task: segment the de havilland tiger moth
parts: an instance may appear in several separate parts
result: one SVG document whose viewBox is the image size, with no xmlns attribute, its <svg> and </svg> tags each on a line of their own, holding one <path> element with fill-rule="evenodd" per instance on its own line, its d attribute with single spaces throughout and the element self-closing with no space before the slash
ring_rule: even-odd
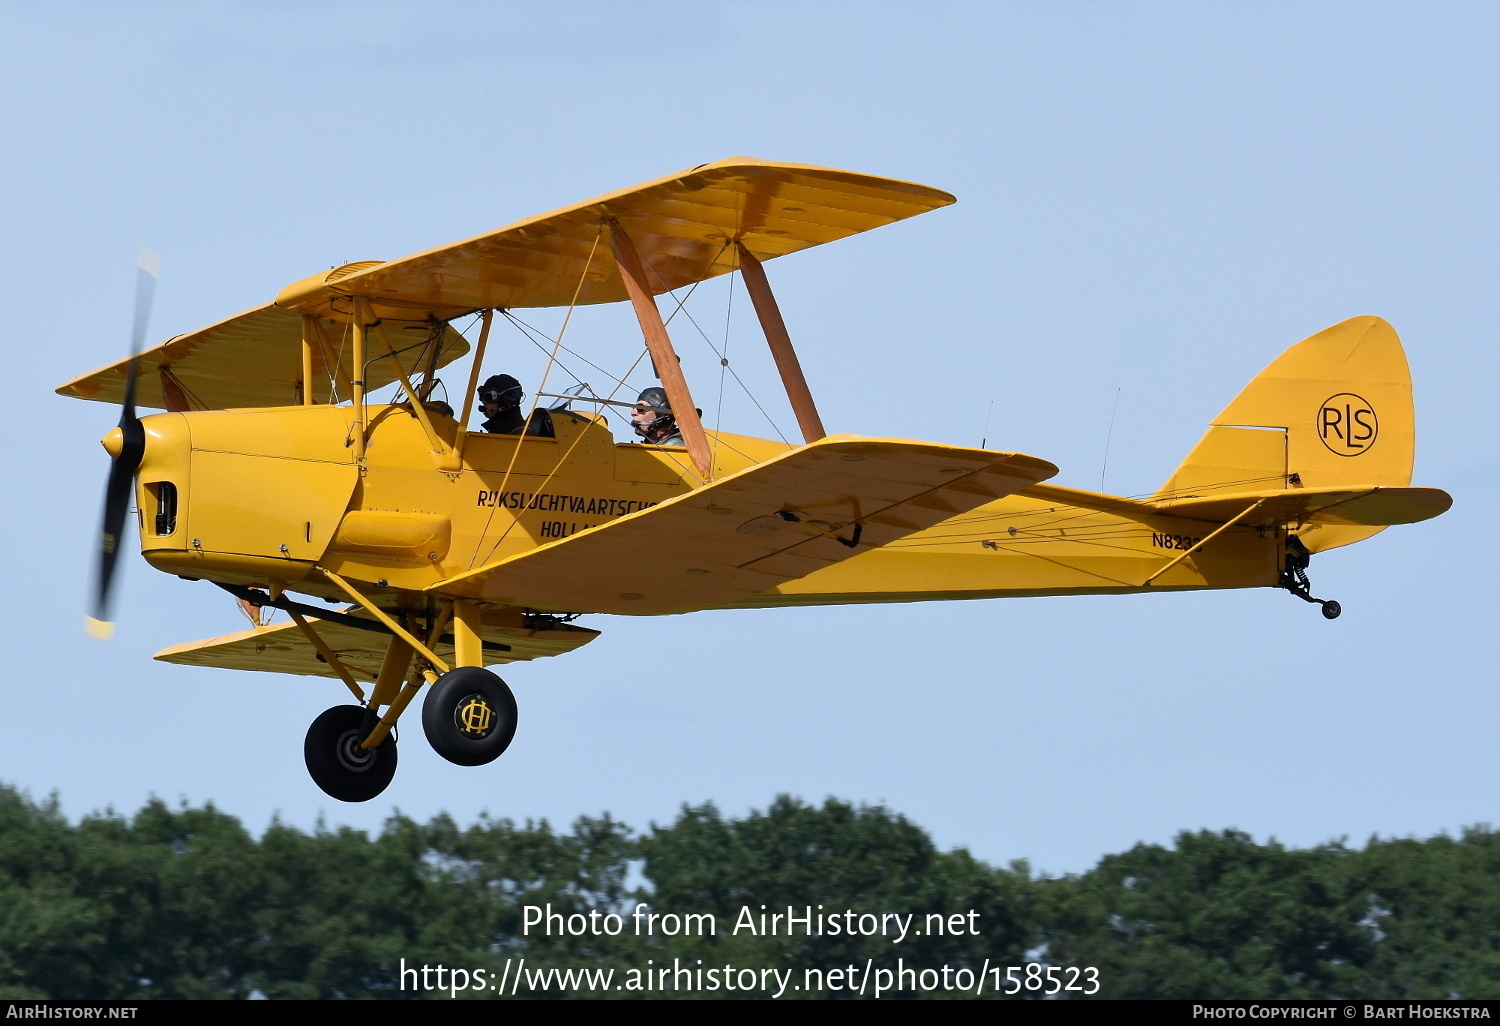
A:
<svg viewBox="0 0 1500 1026">
<path fill-rule="evenodd" d="M 303 746 L 312 779 L 333 798 L 364 802 L 385 790 L 398 765 L 394 726 L 421 692 L 423 732 L 437 753 L 459 765 L 486 765 L 507 750 L 517 726 L 516 699 L 491 666 L 569 653 L 599 634 L 573 621 L 582 614 L 667 615 L 709 609 L 1266 587 L 1285 589 L 1336 618 L 1339 604 L 1312 596 L 1306 571 L 1311 555 L 1442 514 L 1452 502 L 1443 490 L 1412 486 L 1414 419 L 1409 371 L 1397 333 L 1379 317 L 1355 316 L 1291 346 L 1239 393 L 1156 493 L 1133 499 L 1049 484 L 1058 468 L 1038 456 L 917 441 L 827 433 L 764 270 L 765 262 L 952 204 L 954 196 L 924 185 L 821 167 L 738 157 L 693 168 L 396 260 L 354 262 L 290 283 L 270 302 L 142 351 L 156 269 L 142 262 L 131 356 L 62 384 L 59 394 L 120 405 L 119 425 L 102 440 L 111 457 L 91 630 L 107 637 L 116 561 L 133 511 L 144 560 L 159 571 L 222 588 L 253 613 L 254 628 L 161 651 L 162 662 L 331 678 L 354 696 L 316 718 Z M 469 429 L 493 327 L 523 309 L 629 303 L 659 397 L 603 395 L 584 387 L 538 396 L 517 434 Z M 656 297 L 733 273 L 748 292 L 803 439 L 799 445 L 705 428 Z M 605 414 L 618 407 L 676 422 L 670 438 L 616 439 Z M 433 398 L 442 368 L 472 353 L 459 408 Z M 275 608 L 288 622 L 261 622 Z"/>
</svg>

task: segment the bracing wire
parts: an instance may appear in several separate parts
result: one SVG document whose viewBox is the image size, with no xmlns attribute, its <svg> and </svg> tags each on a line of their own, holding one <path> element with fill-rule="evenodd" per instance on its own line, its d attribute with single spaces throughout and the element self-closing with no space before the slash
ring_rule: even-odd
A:
<svg viewBox="0 0 1500 1026">
<path fill-rule="evenodd" d="M 335 367 L 329 369 L 334 390 L 336 390 L 337 373 L 335 368 L 341 368 L 345 357 L 346 348 L 350 343 L 352 335 L 352 322 L 345 322 L 340 334 L 339 345 L 335 355 Z M 363 368 L 350 368 L 353 372 L 363 378 Z M 353 398 L 352 392 L 349 397 L 350 402 Z M 355 376 L 351 373 L 351 379 Z"/>
<path fill-rule="evenodd" d="M 539 339 L 553 344 L 562 351 L 576 358 L 621 387 L 626 386 L 629 374 L 640 364 L 639 358 L 624 378 L 618 377 L 607 369 L 595 363 L 582 354 L 564 345 L 541 329 L 523 320 L 512 311 L 502 310 L 502 314 L 519 328 L 527 339 L 541 351 L 546 352 L 546 348 Z M 558 359 L 558 365 L 577 382 L 583 382 L 583 378 Z M 673 312 L 664 319 L 664 324 L 669 324 L 680 310 L 683 302 L 692 295 L 690 290 L 688 297 L 684 297 Z"/>
<path fill-rule="evenodd" d="M 555 342 L 548 368 L 548 372 L 544 372 L 543 383 L 538 392 L 543 390 L 552 365 L 556 360 L 556 354 L 577 303 L 577 299 L 588 271 L 588 267 L 597 248 L 599 236 L 596 236 L 595 244 L 585 265 L 584 276 L 580 280 Z M 538 490 L 545 488 L 556 475 L 586 435 L 586 431 L 580 431 L 573 440 L 566 451 L 562 453 L 540 483 L 536 486 Z M 490 547 L 484 558 L 484 562 L 488 563 L 492 558 L 494 553 L 520 522 L 520 517 L 515 517 Z M 524 438 L 524 432 L 512 453 L 512 458 L 502 479 L 499 491 L 504 492 L 518 456 L 521 450 L 521 443 Z M 615 387 L 607 398 L 613 398 L 624 385 L 625 381 L 646 356 L 644 350 L 626 374 L 624 379 L 618 379 Z M 493 518 L 494 510 L 499 507 L 491 507 L 485 526 L 480 535 L 481 545 Z M 471 570 L 478 556 L 479 545 L 476 545 L 475 556 L 471 558 L 469 567 Z M 533 413 L 538 403 L 533 402 Z M 540 400 L 540 394 L 535 399 Z M 526 419 L 529 424 L 530 417 Z"/>
<path fill-rule="evenodd" d="M 570 444 L 568 448 L 555 462 L 553 466 L 543 478 L 540 484 L 536 486 L 538 491 L 545 488 L 556 475 L 560 468 L 564 465 L 585 436 L 585 431 L 580 431 Z M 510 533 L 520 522 L 519 517 L 515 517 L 491 547 L 485 558 L 485 562 L 489 562 L 494 552 Z M 643 360 L 648 353 L 644 350 L 627 373 L 627 378 Z M 624 382 L 620 382 L 606 398 L 613 399 Z M 520 449 L 520 439 L 514 452 L 519 453 Z M 505 483 L 503 479 L 501 491 L 504 491 Z M 515 458 L 513 453 L 512 466 Z M 481 541 L 484 536 L 481 532 Z M 493 506 L 491 512 L 493 513 Z"/>
<path fill-rule="evenodd" d="M 421 363 L 420 355 L 425 355 L 431 338 L 398 348 L 393 347 L 373 360 L 368 360 L 366 364 L 372 364 L 384 359 L 390 359 L 395 365 L 401 374 L 407 374 L 408 378 L 414 376 Z M 419 348 L 422 352 L 414 362 L 412 370 L 409 375 L 400 359 L 400 355 L 409 352 Z M 391 398 L 387 401 L 391 404 L 395 404 L 404 391 L 398 375 L 397 379 L 390 383 L 394 388 Z"/>
<path fill-rule="evenodd" d="M 513 316 L 510 311 L 500 310 L 501 314 L 515 325 L 522 336 L 540 351 L 546 354 L 554 351 L 542 342 L 553 343 L 554 348 L 567 352 L 582 359 L 592 367 L 614 380 L 614 376 L 566 347 L 557 344 L 556 340 Z M 576 382 L 580 383 L 585 380 L 559 358 L 555 363 Z"/>
<path fill-rule="evenodd" d="M 527 418 L 527 424 L 537 409 L 553 368 L 557 367 L 577 382 L 584 380 L 558 358 L 558 352 L 565 352 L 603 374 L 615 384 L 607 398 L 613 399 L 648 355 L 650 350 L 645 347 L 624 375 L 618 377 L 562 343 L 603 232 L 602 224 L 562 323 L 555 337 L 524 321 L 507 310 L 500 311 L 527 340 L 548 354 L 548 362 Z M 790 443 L 775 421 L 731 365 L 727 356 L 731 335 L 733 288 L 733 276 L 738 267 L 732 267 L 722 349 L 716 345 L 685 306 L 704 279 L 698 279 L 680 299 L 673 290 L 663 289 L 675 300 L 675 307 L 662 323 L 668 324 L 680 313 L 684 314 L 702 339 L 719 360 L 721 369 L 715 434 L 721 426 L 726 373 L 732 377 L 785 444 Z M 586 433 L 580 431 L 536 489 L 544 488 L 559 471 Z M 488 563 L 508 535 L 521 521 L 516 516 L 484 553 L 482 562 Z M 468 567 L 471 571 L 480 560 L 480 553 L 493 521 L 495 505 L 490 511 Z M 524 429 L 500 483 L 500 491 L 505 492 L 520 452 Z M 646 259 L 647 268 L 664 287 L 665 282 Z M 710 267 L 729 246 L 727 240 Z M 540 340 L 551 342 L 550 350 Z"/>
<path fill-rule="evenodd" d="M 738 267 L 737 254 L 736 250 L 736 260 L 729 273 L 724 330 L 723 354 L 720 358 L 720 372 L 715 419 L 715 436 L 713 458 L 716 465 L 722 427 L 722 414 L 725 390 L 725 378 L 729 365 L 728 355 L 734 292 L 734 277 Z"/>
<path fill-rule="evenodd" d="M 544 374 L 542 386 L 538 388 L 538 393 L 544 389 L 547 376 L 553 365 L 564 366 L 557 360 L 556 353 L 561 349 L 567 349 L 562 344 L 562 339 L 574 309 L 576 307 L 577 291 L 575 291 L 574 301 L 570 306 L 555 340 L 539 329 L 525 323 L 507 311 L 505 316 L 535 345 L 541 346 L 534 336 L 539 336 L 553 342 L 553 346 L 549 353 L 548 371 Z M 620 389 L 625 387 L 630 377 L 649 353 L 649 349 L 643 347 L 642 351 L 635 361 L 622 377 L 617 378 L 612 374 L 578 354 L 573 353 L 592 367 L 599 370 L 616 383 L 606 398 L 613 399 Z M 664 320 L 664 324 L 669 324 L 676 316 L 680 312 L 684 313 L 708 343 L 711 349 L 715 349 L 711 340 L 708 340 L 701 327 L 693 319 L 690 313 L 686 311 L 685 304 L 702 282 L 701 278 L 699 281 L 695 282 L 685 295 L 678 300 L 674 294 L 673 298 L 677 300 L 675 308 Z M 541 484 L 536 487 L 542 488 L 552 479 L 582 438 L 584 434 L 580 433 L 547 475 Z M 515 518 L 505 529 L 489 550 L 485 557 L 485 562 L 489 562 L 494 552 L 510 533 L 519 523 L 519 518 Z M 669 459 L 686 469 L 676 457 L 674 453 L 666 453 Z M 564 371 L 577 381 L 582 382 L 581 378 L 563 366 Z M 502 479 L 501 491 L 503 491 L 511 471 L 508 467 L 506 477 Z M 514 466 L 515 455 L 519 453 L 519 445 L 512 456 L 511 467 Z M 489 520 L 487 520 L 485 531 L 481 532 L 481 541 L 488 530 Z M 655 275 L 655 270 L 647 263 L 648 268 Z M 727 248 L 728 244 L 721 248 L 720 254 Z M 494 508 L 492 506 L 490 516 L 492 520 Z M 662 281 L 661 276 L 657 274 L 658 282 Z M 595 248 L 599 242 L 596 235 Z M 593 251 L 591 249 L 590 262 L 593 256 Z M 580 279 L 579 290 L 582 286 L 582 279 Z M 471 570 L 474 564 L 472 559 L 470 566 Z M 719 259 L 716 254 L 715 262 Z M 536 408 L 534 402 L 532 410 Z M 538 402 L 541 397 L 537 395 Z M 753 402 L 755 397 L 751 396 Z M 477 557 L 477 546 L 476 548 L 476 559 Z M 773 421 L 772 426 L 776 427 Z"/>
<path fill-rule="evenodd" d="M 681 311 L 720 362 L 721 370 L 727 370 L 784 444 L 791 445 L 786 436 L 755 395 L 743 381 L 727 358 L 727 341 L 725 352 L 721 352 L 690 312 L 685 307 L 686 302 L 701 281 L 695 282 L 693 286 L 678 304 L 677 309 Z M 665 282 L 643 255 L 648 270 L 655 275 L 661 284 L 665 286 Z M 728 248 L 727 241 L 724 248 Z M 714 262 L 717 263 L 717 255 Z"/>
<path fill-rule="evenodd" d="M 556 353 L 565 335 L 604 231 L 605 225 L 601 224 L 595 238 L 573 294 L 537 392 L 544 391 L 552 368 L 556 361 Z M 501 480 L 499 491 L 504 494 L 512 475 L 531 421 L 541 397 L 535 394 L 532 407 L 524 421 L 521 432 Z M 492 523 L 497 505 L 490 508 L 469 563 L 468 569 L 473 569 L 481 547 Z M 515 517 L 491 547 L 485 557 L 486 563 L 519 521 Z M 585 434 L 581 431 L 566 453 L 562 456 L 544 481 L 548 482 Z"/>
</svg>

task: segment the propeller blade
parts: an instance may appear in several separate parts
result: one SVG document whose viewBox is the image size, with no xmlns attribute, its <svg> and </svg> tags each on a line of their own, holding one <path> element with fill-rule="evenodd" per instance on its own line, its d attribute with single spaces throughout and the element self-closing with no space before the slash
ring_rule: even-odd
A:
<svg viewBox="0 0 1500 1026">
<path fill-rule="evenodd" d="M 96 591 L 92 615 L 85 617 L 89 635 L 105 640 L 113 634 L 113 622 L 109 619 L 112 584 L 133 494 L 133 482 L 144 456 L 144 429 L 135 412 L 135 402 L 139 356 L 145 337 L 160 266 L 158 258 L 148 250 L 141 249 L 137 264 L 136 298 L 131 339 L 131 348 L 119 424 L 122 440 L 119 450 L 114 456 L 106 486 L 101 532 Z"/>
<path fill-rule="evenodd" d="M 131 355 L 136 357 L 143 346 L 154 296 L 155 287 L 159 277 L 160 259 L 150 250 L 143 248 L 138 252 L 135 314 L 133 324 Z"/>
<path fill-rule="evenodd" d="M 131 360 L 127 367 L 126 386 L 122 403 L 120 426 L 124 431 L 127 422 L 135 421 L 135 399 L 138 370 L 138 358 L 144 342 L 160 268 L 159 258 L 149 250 L 143 248 L 139 251 L 137 265 L 135 307 L 133 321 L 130 352 Z"/>
</svg>

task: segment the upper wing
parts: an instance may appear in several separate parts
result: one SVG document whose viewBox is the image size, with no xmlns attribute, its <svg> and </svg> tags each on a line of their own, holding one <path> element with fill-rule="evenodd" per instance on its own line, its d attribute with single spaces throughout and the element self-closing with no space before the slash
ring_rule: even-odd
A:
<svg viewBox="0 0 1500 1026">
<path fill-rule="evenodd" d="M 163 393 L 163 368 L 167 368 L 196 408 L 219 409 L 290 405 L 299 401 L 298 383 L 302 377 L 301 354 L 302 322 L 300 313 L 267 303 L 194 332 L 175 337 L 141 353 L 137 403 L 148 408 L 170 409 Z M 470 351 L 465 338 L 446 324 L 439 329 L 421 318 L 414 320 L 386 320 L 382 325 L 386 335 L 372 337 L 366 389 L 371 391 L 396 381 L 396 369 L 382 341 L 387 337 L 408 375 L 431 353 L 430 344 L 438 345 L 437 366 L 442 367 Z M 331 381 L 338 376 L 322 354 L 342 363 L 342 376 L 348 381 L 352 370 L 352 350 L 343 337 L 347 327 L 341 321 L 319 320 L 325 345 L 314 346 L 313 398 L 320 404 L 331 401 Z M 65 383 L 56 390 L 59 394 L 117 404 L 122 401 L 128 357 Z"/>
<path fill-rule="evenodd" d="M 815 166 L 736 157 L 704 165 L 523 220 L 477 236 L 392 261 L 359 260 L 284 287 L 274 301 L 143 352 L 138 401 L 143 406 L 167 409 L 159 368 L 168 367 L 196 405 L 211 409 L 287 405 L 299 400 L 301 313 L 316 314 L 345 379 L 350 377 L 348 346 L 342 344 L 353 296 L 366 298 L 399 351 L 434 328 L 430 324 L 484 308 L 523 308 L 618 302 L 628 298 L 600 230 L 606 218 L 618 222 L 629 234 L 654 275 L 653 290 L 662 292 L 730 272 L 738 265 L 731 242 L 739 239 L 763 261 L 882 226 L 955 202 L 951 194 L 919 184 Z M 59 386 L 60 394 L 115 403 L 121 401 L 127 358 Z M 378 338 L 372 340 L 367 392 L 396 380 Z M 468 352 L 467 342 L 446 327 L 438 367 Z M 314 399 L 328 402 L 330 370 L 315 352 Z M 411 371 L 417 354 L 402 360 Z"/>
<path fill-rule="evenodd" d="M 238 632 L 207 640 L 176 645 L 157 653 L 154 659 L 179 664 L 329 677 L 337 676 L 294 622 Z M 553 624 L 544 629 L 528 629 L 518 621 L 512 626 L 496 626 L 486 622 L 482 627 L 486 664 L 493 665 L 558 655 L 574 650 L 598 636 L 598 631 L 567 624 Z M 333 622 L 309 618 L 310 625 L 357 679 L 376 679 L 388 642 L 388 636 Z M 454 649 L 450 642 L 437 645 L 434 653 L 451 661 Z"/>
<path fill-rule="evenodd" d="M 755 594 L 928 527 L 1051 476 L 1058 468 L 1036 457 L 910 441 L 830 436 L 636 513 L 440 582 L 427 590 L 539 609 L 636 614 L 674 613 L 718 606 Z"/>
<path fill-rule="evenodd" d="M 379 316 L 432 315 L 445 319 L 480 308 L 527 308 L 620 302 L 628 298 L 611 258 L 608 237 L 600 237 L 602 222 L 612 218 L 629 234 L 655 277 L 653 291 L 662 292 L 725 274 L 737 266 L 730 241 L 740 240 L 763 261 L 856 234 L 955 202 L 953 195 L 919 184 L 815 166 L 733 157 L 636 185 L 394 261 L 351 265 L 293 283 L 277 296 L 277 305 L 309 312 L 348 315 L 347 295 L 366 296 Z"/>
</svg>

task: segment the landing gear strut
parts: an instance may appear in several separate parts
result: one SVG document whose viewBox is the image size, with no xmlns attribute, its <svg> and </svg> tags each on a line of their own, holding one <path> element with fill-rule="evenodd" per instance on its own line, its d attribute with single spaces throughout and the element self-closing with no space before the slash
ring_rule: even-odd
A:
<svg viewBox="0 0 1500 1026">
<path fill-rule="evenodd" d="M 286 607 L 317 653 L 362 704 L 335 707 L 322 713 L 309 728 L 304 745 L 305 763 L 315 783 L 330 796 L 346 802 L 365 802 L 381 794 L 392 780 L 398 763 L 394 725 L 423 686 L 429 686 L 422 713 L 423 731 L 437 753 L 455 765 L 482 766 L 498 758 L 511 744 L 517 725 L 517 705 L 506 682 L 482 667 L 486 646 L 509 651 L 505 646 L 482 641 L 482 609 L 473 603 L 455 600 L 435 619 L 430 606 L 426 646 L 413 632 L 411 611 L 398 611 L 399 621 L 371 603 L 335 574 L 323 572 L 377 619 L 385 632 L 391 635 L 373 690 L 366 696 L 349 669 L 296 609 Z M 453 669 L 429 647 L 440 642 L 453 644 Z M 452 624 L 453 634 L 441 634 L 444 627 Z"/>
<path fill-rule="evenodd" d="M 1312 555 L 1296 535 L 1288 535 L 1284 568 L 1279 575 L 1278 586 L 1307 602 L 1320 605 L 1324 617 L 1331 620 L 1341 615 L 1341 606 L 1337 601 L 1319 599 L 1310 595 L 1310 580 L 1306 571 Z"/>
</svg>

